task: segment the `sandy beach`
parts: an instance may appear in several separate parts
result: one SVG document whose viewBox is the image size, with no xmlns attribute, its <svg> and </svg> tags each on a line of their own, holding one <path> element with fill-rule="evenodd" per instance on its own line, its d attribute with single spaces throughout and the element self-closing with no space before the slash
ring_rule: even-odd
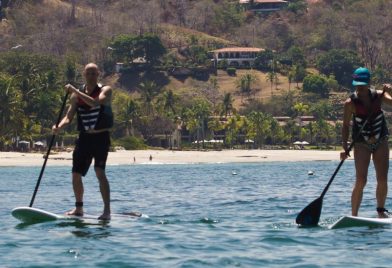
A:
<svg viewBox="0 0 392 268">
<path fill-rule="evenodd" d="M 185 164 L 208 163 L 255 163 L 259 162 L 288 161 L 334 161 L 338 160 L 339 153 L 336 151 L 297 150 L 234 150 L 212 151 L 180 151 L 158 150 L 149 150 L 127 151 L 126 150 L 109 153 L 107 165 L 149 164 Z M 41 166 L 43 163 L 43 153 L 2 152 L 0 152 L 0 166 Z M 61 153 L 51 154 L 49 159 L 47 165 L 52 166 L 72 166 L 72 153 L 62 152 Z M 149 160 L 150 154 L 152 157 L 152 161 Z"/>
</svg>

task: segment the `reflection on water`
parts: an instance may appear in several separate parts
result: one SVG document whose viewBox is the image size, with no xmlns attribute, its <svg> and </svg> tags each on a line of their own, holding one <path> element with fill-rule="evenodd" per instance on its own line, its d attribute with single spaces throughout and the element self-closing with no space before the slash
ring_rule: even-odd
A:
<svg viewBox="0 0 392 268">
<path fill-rule="evenodd" d="M 104 229 L 100 228 L 98 229 L 94 229 L 76 230 L 70 232 L 77 237 L 84 238 L 88 238 L 97 239 L 106 238 L 112 235 L 112 234 L 109 229 Z"/>
<path fill-rule="evenodd" d="M 189 267 L 379 267 L 390 267 L 390 253 L 389 246 L 392 242 L 392 234 L 389 227 L 330 230 L 326 227 L 341 216 L 350 213 L 350 200 L 354 170 L 352 161 L 345 163 L 324 199 L 319 228 L 299 228 L 295 223 L 296 214 L 320 194 L 336 167 L 337 162 L 265 163 L 244 164 L 117 166 L 107 167 L 112 191 L 112 212 L 127 214 L 117 215 L 109 222 L 87 219 L 62 220 L 35 224 L 21 224 L 9 214 L 12 208 L 25 205 L 30 199 L 40 168 L 0 168 L 0 187 L 2 195 L 0 214 L 0 267 Z M 60 214 L 74 204 L 74 200 L 68 167 L 48 167 L 36 199 L 35 207 Z M 93 215 L 99 215 L 103 207 L 97 180 L 92 172 L 85 179 L 85 208 Z M 361 215 L 374 215 L 374 196 L 375 188 L 374 169 L 370 168 L 369 181 L 364 194 Z M 147 218 L 129 217 L 131 211 L 139 211 L 151 217 Z M 308 170 L 313 170 L 316 176 L 308 177 Z M 232 177 L 232 169 L 240 175 Z"/>
</svg>

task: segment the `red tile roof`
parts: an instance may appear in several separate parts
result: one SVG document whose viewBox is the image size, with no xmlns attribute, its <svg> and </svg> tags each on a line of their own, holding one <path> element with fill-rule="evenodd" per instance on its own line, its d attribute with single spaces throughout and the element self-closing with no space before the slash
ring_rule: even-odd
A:
<svg viewBox="0 0 392 268">
<path fill-rule="evenodd" d="M 254 0 L 254 3 L 286 3 L 289 1 L 279 0 Z M 249 0 L 239 0 L 240 5 L 241 4 L 245 4 L 249 3 Z"/>
<path fill-rule="evenodd" d="M 261 48 L 247 47 L 229 47 L 227 48 L 223 48 L 211 51 L 212 52 L 216 53 L 233 52 L 260 52 L 265 50 Z"/>
</svg>

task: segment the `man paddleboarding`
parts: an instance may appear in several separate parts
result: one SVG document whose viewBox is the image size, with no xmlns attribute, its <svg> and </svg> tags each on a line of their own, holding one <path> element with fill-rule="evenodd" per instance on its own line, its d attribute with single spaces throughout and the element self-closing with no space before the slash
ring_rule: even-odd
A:
<svg viewBox="0 0 392 268">
<path fill-rule="evenodd" d="M 79 90 L 70 84 L 65 85 L 65 89 L 70 95 L 70 105 L 66 114 L 57 127 L 54 125 L 52 129 L 54 134 L 58 134 L 60 130 L 69 125 L 76 113 L 79 136 L 75 144 L 73 155 L 72 180 L 74 193 L 76 201 L 75 208 L 65 214 L 70 215 L 83 216 L 83 199 L 84 189 L 82 179 L 87 173 L 94 157 L 94 169 L 99 182 L 100 189 L 104 205 L 103 213 L 98 219 L 105 220 L 109 220 L 111 212 L 110 207 L 110 186 L 105 172 L 105 168 L 110 145 L 110 130 L 113 125 L 113 115 L 111 106 L 112 94 L 112 89 L 108 86 L 104 86 L 98 83 L 98 78 L 100 73 L 97 64 L 90 63 L 85 66 L 83 74 L 85 79 L 86 84 Z"/>
<path fill-rule="evenodd" d="M 378 217 L 383 218 L 388 217 L 388 212 L 385 208 L 385 204 L 388 188 L 389 153 L 388 138 L 389 134 L 385 117 L 381 107 L 382 103 L 392 106 L 392 98 L 390 94 L 392 89 L 391 84 L 385 84 L 383 92 L 370 87 L 371 74 L 368 69 L 362 67 L 355 70 L 352 84 L 355 88 L 355 92 L 345 101 L 344 108 L 344 114 L 342 132 L 342 146 L 344 151 L 340 153 L 340 158 L 345 160 L 348 156 L 348 145 L 350 122 L 352 119 L 352 140 L 355 140 L 354 149 L 354 155 L 356 174 L 356 180 L 353 188 L 351 200 L 352 206 L 352 215 L 357 216 L 362 199 L 363 191 L 367 181 L 368 169 L 371 157 L 372 157 L 376 173 L 377 181 L 376 196 Z"/>
</svg>

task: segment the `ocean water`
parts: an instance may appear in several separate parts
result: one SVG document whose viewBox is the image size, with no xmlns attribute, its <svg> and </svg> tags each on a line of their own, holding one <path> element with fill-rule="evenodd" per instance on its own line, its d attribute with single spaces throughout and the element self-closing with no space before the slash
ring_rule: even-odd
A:
<svg viewBox="0 0 392 268">
<path fill-rule="evenodd" d="M 107 166 L 107 172 L 111 183 L 113 212 L 118 213 L 137 211 L 147 214 L 150 218 L 115 220 L 105 224 L 99 222 L 59 221 L 27 225 L 21 224 L 9 214 L 14 207 L 28 205 L 41 167 L 0 167 L 0 267 L 347 267 L 392 267 L 392 231 L 391 227 L 328 230 L 327 226 L 341 216 L 350 213 L 350 197 L 354 174 L 353 161 L 347 161 L 340 171 L 325 198 L 320 226 L 315 228 L 298 228 L 294 222 L 297 213 L 318 196 L 339 162 L 313 162 L 241 164 L 169 165 L 147 165 Z M 49 163 L 40 187 L 34 206 L 56 213 L 62 213 L 72 207 L 74 201 L 72 192 L 69 167 L 51 167 Z M 97 181 L 91 169 L 85 180 L 85 207 L 88 214 L 100 215 L 102 204 Z M 374 169 L 371 164 L 368 183 L 360 213 L 365 216 L 375 216 L 375 182 Z M 308 176 L 308 170 L 314 171 L 315 176 Z M 388 198 L 387 207 L 392 205 Z M 238 175 L 231 175 L 234 170 Z"/>
</svg>

